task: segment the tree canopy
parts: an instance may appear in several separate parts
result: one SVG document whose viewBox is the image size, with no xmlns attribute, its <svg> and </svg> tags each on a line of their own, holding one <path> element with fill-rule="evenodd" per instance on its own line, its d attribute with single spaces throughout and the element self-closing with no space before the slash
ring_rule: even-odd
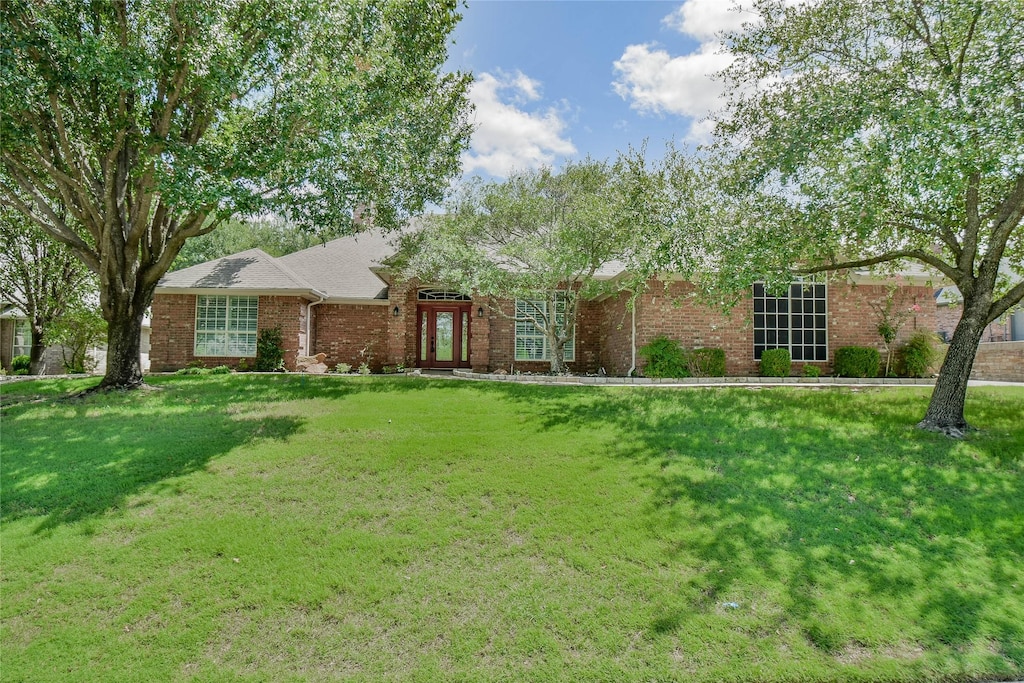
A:
<svg viewBox="0 0 1024 683">
<path fill-rule="evenodd" d="M 188 239 L 212 231 L 230 217 L 274 213 L 309 229 L 352 230 L 354 207 L 369 207 L 375 224 L 386 229 L 444 195 L 472 129 L 466 119 L 468 75 L 442 73 L 448 36 L 459 18 L 454 0 L 221 0 L 214 2 L 155 0 L 66 3 L 59 0 L 9 0 L 0 5 L 0 93 L 0 199 L 73 251 L 99 277 L 101 310 L 108 323 L 108 369 L 103 385 L 132 386 L 142 383 L 138 357 L 139 324 L 156 285 Z"/>
<path fill-rule="evenodd" d="M 178 270 L 250 249 L 259 248 L 275 258 L 316 245 L 328 237 L 303 230 L 279 218 L 249 219 L 233 219 L 226 221 L 215 231 L 187 240 L 172 265 L 170 270 Z"/>
<path fill-rule="evenodd" d="M 517 172 L 504 181 L 484 181 L 476 177 L 463 185 L 446 207 L 445 213 L 424 217 L 421 228 L 404 236 L 393 267 L 404 275 L 493 298 L 492 309 L 516 322 L 531 325 L 546 337 L 551 371 L 557 373 L 564 371 L 564 348 L 570 338 L 581 300 L 596 295 L 607 282 L 598 276 L 602 266 L 623 256 L 630 240 L 622 200 L 615 186 L 613 169 L 606 163 L 588 159 L 580 162 L 568 162 L 559 173 L 547 168 Z M 501 304 L 510 299 L 521 301 L 514 309 Z"/>
<path fill-rule="evenodd" d="M 717 118 L 716 141 L 704 159 L 716 180 L 707 187 L 709 212 L 695 230 L 680 226 L 674 235 L 704 241 L 701 256 L 714 255 L 713 270 L 734 289 L 755 279 L 787 277 L 794 267 L 805 273 L 868 267 L 900 268 L 913 260 L 958 286 L 963 296 L 963 316 L 953 338 L 927 414 L 920 426 L 956 433 L 967 427 L 962 414 L 966 384 L 984 325 L 1002 315 L 1024 297 L 1024 152 L 1024 4 L 1016 0 L 833 0 L 795 4 L 780 0 L 755 0 L 756 18 L 724 42 L 736 59 L 724 74 L 733 96 Z"/>
</svg>

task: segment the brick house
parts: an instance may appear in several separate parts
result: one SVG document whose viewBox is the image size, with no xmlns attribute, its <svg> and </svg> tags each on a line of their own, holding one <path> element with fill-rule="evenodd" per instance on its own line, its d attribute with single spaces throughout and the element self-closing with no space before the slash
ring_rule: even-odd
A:
<svg viewBox="0 0 1024 683">
<path fill-rule="evenodd" d="M 167 274 L 157 289 L 152 306 L 151 370 L 172 371 L 196 360 L 208 365 L 232 365 L 254 357 L 258 330 L 280 326 L 285 342 L 285 366 L 294 369 L 296 356 L 325 353 L 327 365 L 368 363 L 375 371 L 386 365 L 431 368 L 470 368 L 480 371 L 546 372 L 548 368 L 546 341 L 528 324 L 514 322 L 512 313 L 522 302 L 486 300 L 471 293 L 452 292 L 423 283 L 395 281 L 382 261 L 394 251 L 388 238 L 367 231 L 275 259 L 257 248 Z M 847 282 L 796 284 L 779 297 L 754 284 L 746 300 L 728 315 L 701 303 L 692 284 L 681 280 L 653 281 L 631 309 L 629 291 L 582 303 L 565 359 L 573 372 L 621 375 L 643 370 L 636 351 L 658 335 L 668 335 L 688 348 L 719 347 L 726 351 L 728 375 L 756 374 L 761 350 L 780 346 L 790 348 L 796 373 L 808 362 L 829 373 L 836 348 L 848 345 L 880 346 L 875 309 L 888 294 L 887 284 L 864 273 L 848 273 Z M 934 291 L 924 278 L 903 278 L 898 291 L 900 304 L 919 308 L 900 332 L 904 338 L 917 329 L 935 331 L 937 324 Z M 602 276 L 613 280 L 618 274 L 609 268 Z"/>
</svg>

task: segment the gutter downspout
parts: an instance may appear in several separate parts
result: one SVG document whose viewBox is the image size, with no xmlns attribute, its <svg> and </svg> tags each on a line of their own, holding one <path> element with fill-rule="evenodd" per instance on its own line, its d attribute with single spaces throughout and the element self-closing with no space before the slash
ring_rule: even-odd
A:
<svg viewBox="0 0 1024 683">
<path fill-rule="evenodd" d="M 306 354 L 307 356 L 312 355 L 314 348 L 311 333 L 311 325 L 313 314 L 313 307 L 323 303 L 327 297 L 323 294 L 317 293 L 319 297 L 319 301 L 309 303 L 307 307 L 306 334 L 306 341 L 307 345 Z"/>
<path fill-rule="evenodd" d="M 638 302 L 634 300 L 631 312 L 631 366 L 627 373 L 627 377 L 632 377 L 636 369 L 637 340 L 636 331 L 636 309 Z"/>
</svg>

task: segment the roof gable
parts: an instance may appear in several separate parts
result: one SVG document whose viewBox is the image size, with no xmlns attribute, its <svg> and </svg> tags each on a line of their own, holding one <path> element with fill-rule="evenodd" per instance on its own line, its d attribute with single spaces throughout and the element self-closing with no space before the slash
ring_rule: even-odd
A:
<svg viewBox="0 0 1024 683">
<path fill-rule="evenodd" d="M 276 259 L 259 249 L 254 248 L 235 254 L 166 274 L 159 283 L 159 288 L 190 289 L 288 290 L 313 293 L 316 288 L 312 284 Z"/>
</svg>

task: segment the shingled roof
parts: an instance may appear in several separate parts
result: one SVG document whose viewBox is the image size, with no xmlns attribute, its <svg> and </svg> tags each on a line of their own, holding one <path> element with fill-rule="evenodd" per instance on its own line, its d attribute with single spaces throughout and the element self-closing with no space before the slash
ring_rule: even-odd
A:
<svg viewBox="0 0 1024 683">
<path fill-rule="evenodd" d="M 396 251 L 391 239 L 377 232 L 365 232 L 338 239 L 281 257 L 275 258 L 258 249 L 252 249 L 166 274 L 159 283 L 157 292 L 172 293 L 177 290 L 226 290 L 306 295 L 312 298 L 324 297 L 329 300 L 387 300 L 387 285 L 370 269 L 381 265 L 381 261 Z"/>
<path fill-rule="evenodd" d="M 259 249 L 255 248 L 166 274 L 158 284 L 158 291 L 172 289 L 226 289 L 256 291 L 272 290 L 316 295 L 315 286 L 273 257 Z"/>
<path fill-rule="evenodd" d="M 373 230 L 338 239 L 281 257 L 277 260 L 292 270 L 302 274 L 330 299 L 388 299 L 387 285 L 372 272 L 371 268 L 381 265 L 381 261 L 395 252 L 396 248 L 392 243 L 393 239 Z"/>
</svg>

